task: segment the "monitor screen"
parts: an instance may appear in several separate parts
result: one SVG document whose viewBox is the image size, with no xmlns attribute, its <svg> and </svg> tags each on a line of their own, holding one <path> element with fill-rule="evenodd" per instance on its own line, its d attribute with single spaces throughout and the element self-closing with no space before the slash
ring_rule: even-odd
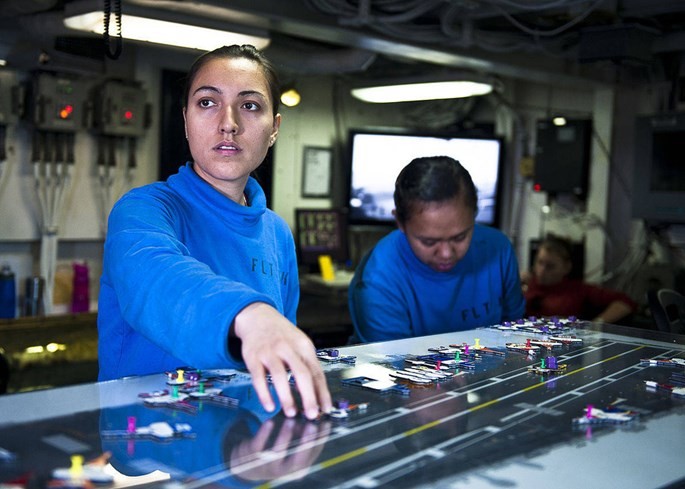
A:
<svg viewBox="0 0 685 489">
<path fill-rule="evenodd" d="M 478 207 L 477 222 L 496 226 L 498 222 L 498 199 L 500 183 L 502 140 L 494 137 L 490 138 L 461 137 L 452 135 L 375 132 L 354 130 L 350 132 L 349 207 L 349 222 L 353 224 L 376 224 L 393 222 L 392 211 L 394 207 L 393 193 L 396 178 L 403 167 L 415 158 L 426 156 L 450 156 L 457 160 L 469 171 L 478 191 Z"/>
<path fill-rule="evenodd" d="M 638 117 L 636 121 L 635 146 L 635 157 L 633 173 L 632 216 L 656 223 L 685 223 L 685 167 L 682 156 L 685 152 L 685 113 L 664 113 Z"/>
</svg>

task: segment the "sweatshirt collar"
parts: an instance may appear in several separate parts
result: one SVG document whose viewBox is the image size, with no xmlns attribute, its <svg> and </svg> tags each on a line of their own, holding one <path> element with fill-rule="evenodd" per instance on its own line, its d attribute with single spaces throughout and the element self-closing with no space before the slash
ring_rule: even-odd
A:
<svg viewBox="0 0 685 489">
<path fill-rule="evenodd" d="M 180 192 L 184 193 L 188 198 L 202 202 L 216 210 L 218 214 L 228 221 L 233 221 L 245 225 L 254 224 L 260 220 L 266 210 L 266 197 L 261 187 L 253 177 L 249 177 L 244 191 L 249 206 L 244 206 L 233 201 L 214 188 L 195 173 L 192 162 L 188 162 L 180 168 L 178 174 L 170 177 L 169 183 L 173 186 L 177 186 Z"/>
</svg>

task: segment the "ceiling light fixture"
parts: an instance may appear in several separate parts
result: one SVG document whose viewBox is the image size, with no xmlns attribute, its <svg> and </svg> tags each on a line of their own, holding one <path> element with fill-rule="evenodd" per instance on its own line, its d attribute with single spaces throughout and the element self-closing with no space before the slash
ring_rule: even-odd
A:
<svg viewBox="0 0 685 489">
<path fill-rule="evenodd" d="M 393 82 L 389 81 L 376 83 L 372 86 L 357 87 L 351 90 L 352 96 L 363 101 L 373 103 L 390 103 L 461 98 L 484 95 L 493 91 L 493 81 L 485 78 L 475 78 L 471 75 L 466 76 L 458 75 L 448 76 L 441 79 L 428 81 L 422 80 L 397 81 Z"/>
<path fill-rule="evenodd" d="M 251 44 L 261 50 L 268 46 L 270 40 L 265 32 L 251 33 L 233 32 L 234 26 L 221 22 L 214 22 L 210 19 L 202 19 L 185 15 L 181 16 L 173 12 L 159 9 L 152 11 L 140 8 L 132 4 L 125 4 L 121 18 L 121 32 L 124 39 L 148 42 L 207 51 L 226 45 L 239 44 Z M 104 30 L 104 13 L 101 2 L 78 1 L 66 4 L 64 23 L 67 28 L 101 34 Z M 244 27 L 240 25 L 239 30 L 247 32 Z M 110 29 L 113 24 L 110 20 Z"/>
<path fill-rule="evenodd" d="M 288 107 L 294 107 L 298 105 L 301 101 L 301 96 L 299 92 L 293 87 L 286 90 L 282 92 L 280 100 L 282 104 Z"/>
</svg>

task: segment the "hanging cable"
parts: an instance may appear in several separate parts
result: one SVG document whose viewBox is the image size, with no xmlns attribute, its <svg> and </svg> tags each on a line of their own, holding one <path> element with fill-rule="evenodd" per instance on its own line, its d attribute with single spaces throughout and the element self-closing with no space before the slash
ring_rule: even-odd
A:
<svg viewBox="0 0 685 489">
<path fill-rule="evenodd" d="M 112 0 L 104 0 L 104 27 L 103 38 L 106 50 L 106 54 L 110 59 L 117 60 L 120 56 L 122 52 L 122 42 L 121 15 L 121 0 L 113 0 L 114 4 L 114 15 L 117 29 L 116 34 L 114 51 L 111 50 L 110 25 L 110 17 L 112 14 Z"/>
<path fill-rule="evenodd" d="M 2 178 L 5 167 L 7 157 L 6 150 L 6 134 L 7 126 L 1 123 L 0 128 L 0 181 L 2 181 Z"/>
<path fill-rule="evenodd" d="M 134 179 L 137 166 L 136 155 L 136 138 L 132 137 L 127 138 L 128 146 L 128 160 L 126 168 L 125 180 L 126 188 L 130 188 L 132 184 Z"/>
<path fill-rule="evenodd" d="M 45 280 L 44 298 L 45 312 L 49 314 L 52 310 L 54 283 L 57 262 L 59 219 L 67 189 L 71 180 L 73 164 L 73 134 L 37 131 L 34 135 L 32 154 L 34 181 L 39 204 L 41 231 L 40 262 L 40 274 Z"/>
<path fill-rule="evenodd" d="M 510 23 L 522 31 L 533 36 L 540 37 L 550 37 L 558 35 L 569 29 L 583 20 L 593 12 L 601 3 L 605 2 L 605 0 L 597 0 L 584 11 L 568 22 L 563 25 L 551 30 L 546 30 L 532 29 L 520 22 L 504 9 L 497 5 L 494 5 Z"/>
</svg>

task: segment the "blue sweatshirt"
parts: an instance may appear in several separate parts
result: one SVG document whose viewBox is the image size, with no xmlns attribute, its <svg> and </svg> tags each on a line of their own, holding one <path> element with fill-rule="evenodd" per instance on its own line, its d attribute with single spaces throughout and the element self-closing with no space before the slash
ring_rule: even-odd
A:
<svg viewBox="0 0 685 489">
<path fill-rule="evenodd" d="M 228 350 L 229 327 L 238 313 L 249 304 L 260 302 L 270 304 L 294 323 L 299 299 L 299 287 L 294 240 L 287 223 L 266 207 L 265 193 L 254 179 L 249 179 L 245 191 L 249 207 L 242 206 L 230 200 L 196 175 L 190 162 L 164 182 L 158 182 L 130 191 L 119 200 L 110 214 L 105 245 L 98 309 L 99 351 L 99 380 L 166 371 L 185 365 L 197 368 L 239 368 L 244 366 Z"/>
<path fill-rule="evenodd" d="M 372 342 L 466 330 L 500 323 L 505 320 L 519 319 L 523 316 L 525 303 L 522 293 L 517 260 L 512 246 L 507 237 L 496 229 L 476 224 L 469 250 L 450 272 L 437 272 L 420 261 L 412 251 L 404 234 L 396 229 L 377 243 L 366 262 L 358 267 L 349 288 L 349 304 L 357 341 Z"/>
</svg>

